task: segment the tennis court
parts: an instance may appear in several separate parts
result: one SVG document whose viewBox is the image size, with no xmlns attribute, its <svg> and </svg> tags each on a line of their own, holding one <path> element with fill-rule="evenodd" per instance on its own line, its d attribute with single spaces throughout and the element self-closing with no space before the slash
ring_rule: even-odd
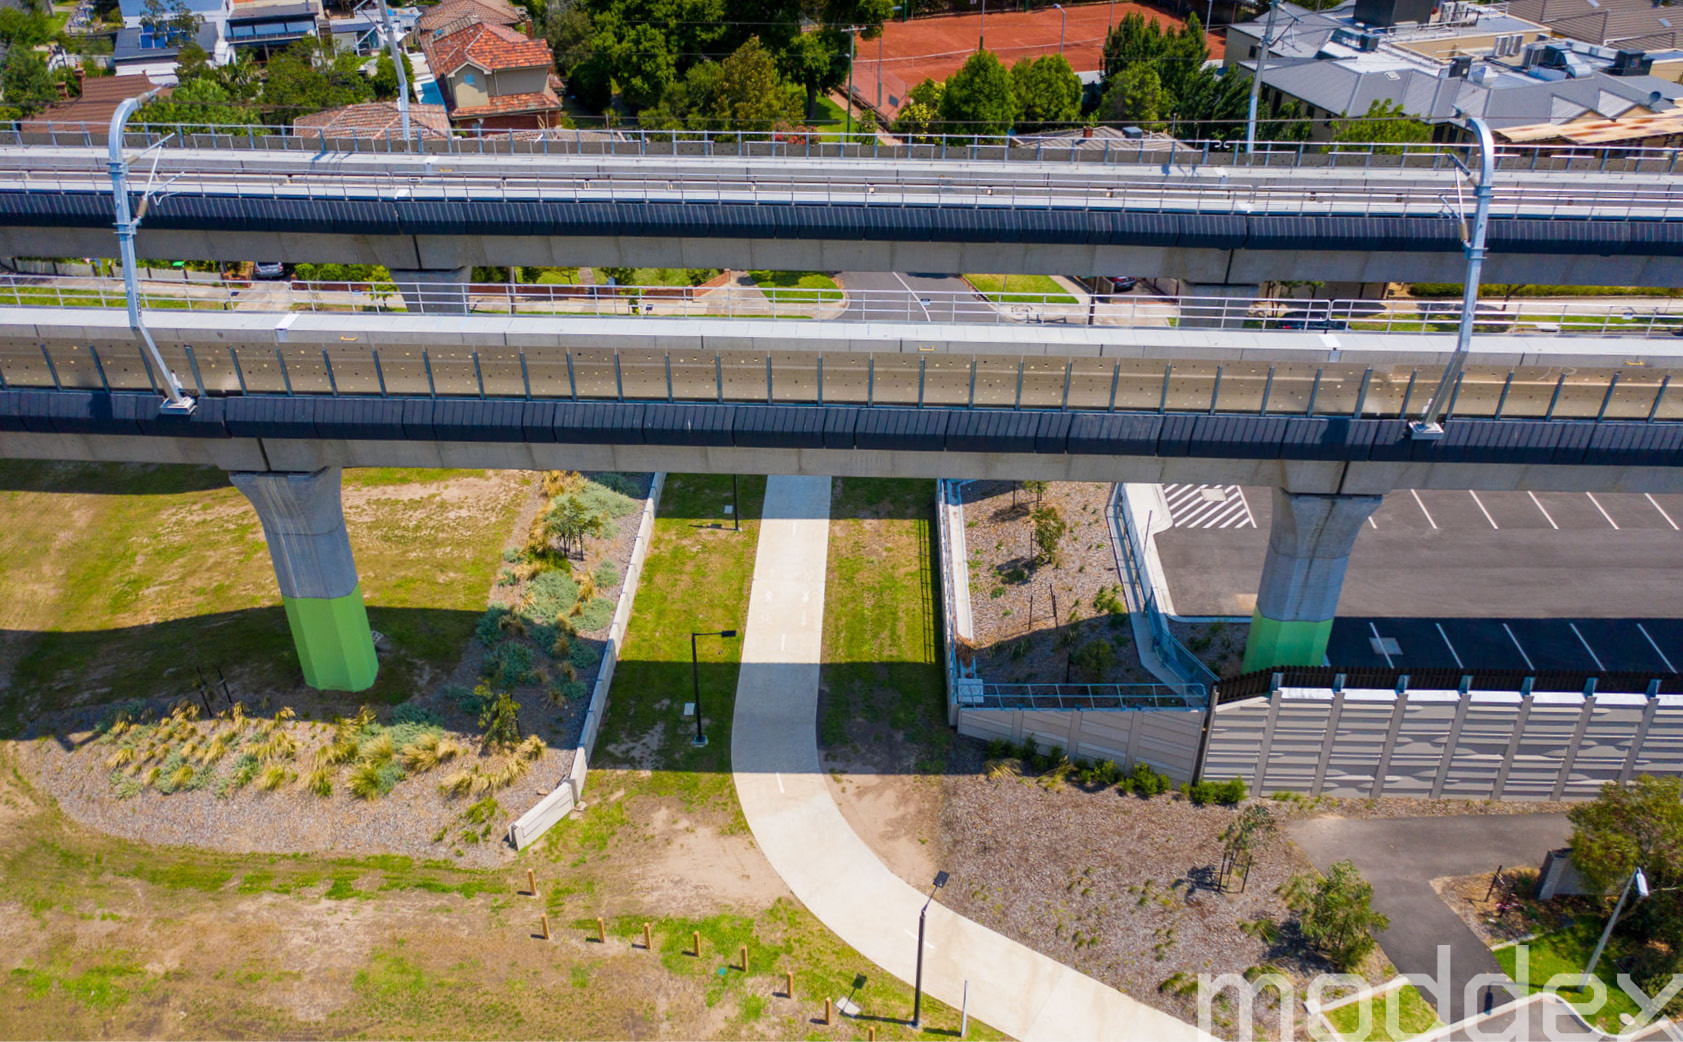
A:
<svg viewBox="0 0 1683 1042">
<path fill-rule="evenodd" d="M 909 90 L 926 78 L 945 80 L 976 51 L 985 31 L 985 45 L 1008 66 L 1020 59 L 1059 52 L 1062 31 L 1062 51 L 1077 73 L 1101 70 L 1103 44 L 1110 26 L 1132 12 L 1160 22 L 1165 29 L 1184 25 L 1183 19 L 1132 1 L 1067 6 L 1063 12 L 1050 7 L 1032 11 L 990 11 L 983 17 L 978 2 L 976 14 L 953 15 L 887 23 L 879 40 L 859 40 L 853 88 L 859 102 L 876 110 L 885 120 L 893 118 L 904 103 Z M 1211 56 L 1219 59 L 1225 51 L 1221 36 L 1206 34 Z"/>
</svg>

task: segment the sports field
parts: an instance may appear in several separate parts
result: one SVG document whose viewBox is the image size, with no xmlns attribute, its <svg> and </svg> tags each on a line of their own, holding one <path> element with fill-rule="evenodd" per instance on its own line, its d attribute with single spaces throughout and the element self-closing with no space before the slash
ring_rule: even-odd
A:
<svg viewBox="0 0 1683 1042">
<path fill-rule="evenodd" d="M 886 119 L 892 119 L 904 102 L 908 90 L 927 77 L 942 80 L 954 73 L 982 42 L 1008 66 L 1021 58 L 1059 52 L 1061 12 L 1050 7 L 1029 12 L 997 10 L 982 16 L 978 2 L 977 13 L 887 23 L 879 40 L 860 40 L 853 87 L 860 102 L 876 110 Z M 1118 2 L 1066 6 L 1067 23 L 1063 28 L 1063 53 L 1078 74 L 1101 69 L 1103 43 L 1110 26 L 1135 11 L 1168 27 L 1184 25 L 1183 19 L 1138 3 Z M 1207 35 L 1212 59 L 1225 53 L 1221 36 Z"/>
</svg>

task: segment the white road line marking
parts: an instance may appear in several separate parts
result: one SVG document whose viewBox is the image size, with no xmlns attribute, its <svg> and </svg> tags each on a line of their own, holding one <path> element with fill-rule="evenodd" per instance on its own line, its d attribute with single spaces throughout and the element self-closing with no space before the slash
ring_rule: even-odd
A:
<svg viewBox="0 0 1683 1042">
<path fill-rule="evenodd" d="M 1494 530 L 1499 530 L 1499 527 L 1491 515 L 1477 495 L 1475 491 L 1469 489 L 1470 494 L 1481 511 Z"/>
<path fill-rule="evenodd" d="M 1644 495 L 1651 504 L 1671 526 L 1675 530 L 1679 530 L 1679 525 L 1669 514 L 1654 498 L 1652 494 L 1644 493 Z"/>
<path fill-rule="evenodd" d="M 1448 648 L 1449 648 L 1458 668 L 1465 668 L 1463 663 L 1440 623 L 1435 623 L 1436 628 Z"/>
<path fill-rule="evenodd" d="M 775 773 L 776 781 L 781 795 L 782 794 L 786 794 L 786 790 L 782 781 L 780 773 Z"/>
<path fill-rule="evenodd" d="M 1388 652 L 1384 650 L 1384 643 L 1382 638 L 1374 623 L 1370 619 L 1370 629 L 1373 635 L 1375 646 L 1380 652 L 1385 659 L 1388 668 L 1394 668 L 1394 664 L 1391 656 Z"/>
<path fill-rule="evenodd" d="M 916 932 L 906 928 L 903 932 L 908 936 L 916 940 L 917 936 Z M 935 946 L 932 942 L 925 940 L 924 947 L 930 950 L 935 950 Z"/>
<path fill-rule="evenodd" d="M 1539 500 L 1534 492 L 1527 493 L 1553 529 L 1559 530 L 1559 526 Z"/>
<path fill-rule="evenodd" d="M 1410 491 L 1417 504 L 1428 521 L 1432 529 L 1437 530 L 1439 526 L 1437 526 L 1422 500 L 1417 491 L 1411 489 Z"/>
<path fill-rule="evenodd" d="M 1367 519 L 1367 523 L 1374 529 L 1377 530 L 1377 525 L 1374 520 L 1371 513 Z"/>
<path fill-rule="evenodd" d="M 1584 493 L 1596 507 L 1614 530 L 1619 530 L 1619 526 L 1602 506 L 1592 493 Z"/>
<path fill-rule="evenodd" d="M 1503 627 L 1519 652 L 1526 665 L 1527 669 L 1535 669 L 1534 665 L 1523 647 L 1507 623 L 1502 623 Z"/>
<path fill-rule="evenodd" d="M 1658 644 L 1641 623 L 1637 623 L 1637 627 L 1659 656 L 1669 672 L 1676 672 L 1675 668 Z"/>
<path fill-rule="evenodd" d="M 1598 670 L 1605 671 L 1605 667 L 1589 643 L 1578 629 L 1575 623 L 1569 623 L 1569 626 L 1580 641 L 1595 663 Z"/>
</svg>

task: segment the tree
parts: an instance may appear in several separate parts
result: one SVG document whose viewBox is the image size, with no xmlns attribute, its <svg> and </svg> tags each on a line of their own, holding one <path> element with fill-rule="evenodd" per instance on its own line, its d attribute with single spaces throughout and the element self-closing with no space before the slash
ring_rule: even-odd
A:
<svg viewBox="0 0 1683 1042">
<path fill-rule="evenodd" d="M 1248 862 L 1257 844 L 1275 832 L 1278 827 L 1270 812 L 1260 804 L 1251 804 L 1221 833 L 1224 857 L 1234 866 L 1241 866 Z"/>
<path fill-rule="evenodd" d="M 348 50 L 340 50 L 313 37 L 308 37 L 293 44 L 269 60 L 261 95 L 270 119 L 280 124 L 289 124 L 299 116 L 368 100 L 373 96 L 372 86 L 361 71 L 362 58 Z"/>
<path fill-rule="evenodd" d="M 1429 125 L 1406 115 L 1399 103 L 1375 98 L 1370 104 L 1365 116 L 1335 121 L 1333 140 L 1343 146 L 1351 143 L 1378 145 L 1370 150 L 1376 154 L 1398 154 L 1406 151 L 1404 145 L 1430 142 L 1432 132 Z"/>
<path fill-rule="evenodd" d="M 678 77 L 677 60 L 664 33 L 651 25 L 637 25 L 630 28 L 622 38 L 605 41 L 599 31 L 596 43 L 597 49 L 605 56 L 612 70 L 612 78 L 626 104 L 635 112 L 658 103 Z"/>
<path fill-rule="evenodd" d="M 1173 100 L 1164 89 L 1155 67 L 1143 63 L 1130 65 L 1110 80 L 1110 85 L 1101 103 L 1100 111 L 1105 121 L 1132 123 L 1147 129 L 1162 129 L 1165 111 L 1173 104 Z"/>
<path fill-rule="evenodd" d="M 939 113 L 946 132 L 977 137 L 1003 136 L 1011 127 L 1017 110 L 1009 73 L 992 52 L 980 51 L 971 56 L 960 69 L 949 78 L 940 97 Z"/>
<path fill-rule="evenodd" d="M 52 39 L 53 34 L 52 24 L 45 12 L 37 6 L 0 8 L 0 42 L 12 49 L 28 49 Z"/>
<path fill-rule="evenodd" d="M 1128 69 L 1143 65 L 1152 68 L 1169 103 L 1165 108 L 1171 108 L 1190 80 L 1200 72 L 1209 57 L 1206 35 L 1196 15 L 1191 15 L 1184 26 L 1165 30 L 1154 17 L 1148 24 L 1142 14 L 1129 13 L 1110 31 L 1104 46 L 1103 74 L 1106 93 L 1110 91 L 1113 79 Z"/>
<path fill-rule="evenodd" d="M 1081 672 L 1088 681 L 1094 682 L 1101 681 L 1108 675 L 1114 664 L 1115 658 L 1114 648 L 1108 640 L 1100 638 L 1090 641 L 1070 656 L 1070 664 Z"/>
<path fill-rule="evenodd" d="M 227 89 L 211 75 L 183 81 L 167 98 L 155 100 L 143 106 L 137 118 L 141 122 L 178 124 L 189 131 L 250 124 L 258 120 L 255 111 L 231 97 Z"/>
<path fill-rule="evenodd" d="M 751 37 L 722 62 L 693 89 L 691 100 L 695 107 L 687 122 L 694 129 L 733 130 L 766 132 L 795 120 L 798 116 L 790 94 L 771 56 L 758 37 Z M 691 69 L 692 75 L 704 67 Z"/>
<path fill-rule="evenodd" d="M 1055 567 L 1059 564 L 1061 543 L 1067 531 L 1067 525 L 1055 507 L 1048 506 L 1035 509 L 1031 515 L 1033 526 L 1033 539 L 1037 551 L 1035 560 L 1037 564 L 1050 564 Z"/>
<path fill-rule="evenodd" d="M 1020 483 L 1023 490 L 1034 496 L 1036 505 L 1038 506 L 1049 487 L 1049 482 L 1041 480 L 1025 480 Z"/>
<path fill-rule="evenodd" d="M 377 60 L 375 72 L 370 81 L 374 97 L 378 100 L 393 100 L 399 96 L 399 82 L 391 59 L 388 53 L 382 52 Z M 413 85 L 413 70 L 409 56 L 405 53 L 401 55 L 405 80 L 410 83 L 410 94 L 413 98 L 417 93 Z"/>
<path fill-rule="evenodd" d="M 590 15 L 581 3 L 556 1 L 547 5 L 543 25 L 545 38 L 551 49 L 557 71 L 570 85 L 575 69 L 594 55 L 592 43 L 594 28 Z"/>
<path fill-rule="evenodd" d="M 475 695 L 481 697 L 483 706 L 477 722 L 483 733 L 485 745 L 491 748 L 506 748 L 518 744 L 521 738 L 518 717 L 520 706 L 507 691 L 492 692 L 487 685 L 482 683 L 475 690 Z"/>
<path fill-rule="evenodd" d="M 53 77 L 39 54 L 30 48 L 14 46 L 4 56 L 4 65 L 0 69 L 0 101 L 4 102 L 5 108 L 19 115 L 32 114 L 56 100 L 58 96 Z"/>
<path fill-rule="evenodd" d="M 915 143 L 926 143 L 936 135 L 943 132 L 940 122 L 940 106 L 946 83 L 927 78 L 910 90 L 891 127 L 895 133 Z"/>
<path fill-rule="evenodd" d="M 1637 866 L 1642 868 L 1650 884 L 1651 896 L 1629 908 L 1623 921 L 1638 938 L 1667 940 L 1672 946 L 1683 929 L 1683 891 L 1666 889 L 1683 885 L 1683 780 L 1642 775 L 1629 785 L 1607 782 L 1596 800 L 1576 806 L 1567 814 L 1574 828 L 1571 840 L 1571 858 L 1589 890 L 1613 893 L 1623 886 Z"/>
<path fill-rule="evenodd" d="M 603 523 L 602 518 L 591 511 L 575 496 L 567 495 L 556 498 L 544 519 L 545 530 L 558 542 L 562 553 L 569 556 L 576 547 L 582 557 L 583 537 L 601 531 Z"/>
<path fill-rule="evenodd" d="M 1390 922 L 1388 917 L 1371 909 L 1372 888 L 1349 859 L 1332 864 L 1324 877 L 1307 872 L 1296 876 L 1281 890 L 1289 907 L 1298 914 L 1300 929 L 1306 941 L 1324 955 L 1337 971 L 1346 972 L 1353 970 L 1376 944 L 1372 931 L 1388 929 Z"/>
<path fill-rule="evenodd" d="M 1016 102 L 1015 116 L 1018 127 L 1072 122 L 1079 118 L 1082 89 L 1079 79 L 1063 55 L 1045 55 L 1035 59 L 1023 58 L 1010 68 L 1011 80 Z"/>
<path fill-rule="evenodd" d="M 817 97 L 819 92 L 839 87 L 846 80 L 851 46 L 846 37 L 832 27 L 825 26 L 800 34 L 785 47 L 781 56 L 781 63 L 789 79 L 801 85 L 805 92 L 804 117 L 809 120 L 816 118 Z"/>
</svg>

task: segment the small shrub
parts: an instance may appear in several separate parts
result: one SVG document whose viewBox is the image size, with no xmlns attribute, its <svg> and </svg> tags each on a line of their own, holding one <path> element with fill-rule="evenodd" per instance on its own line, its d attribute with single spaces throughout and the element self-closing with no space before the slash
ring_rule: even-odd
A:
<svg viewBox="0 0 1683 1042">
<path fill-rule="evenodd" d="M 612 621 L 615 608 L 613 603 L 602 597 L 594 597 L 585 604 L 575 619 L 576 629 L 581 632 L 593 632 L 605 629 Z"/>
<path fill-rule="evenodd" d="M 985 766 L 986 776 L 991 780 L 997 781 L 1021 776 L 1023 766 L 1022 761 L 1014 757 L 1003 757 L 988 761 Z"/>
<path fill-rule="evenodd" d="M 325 765 L 319 765 L 310 771 L 304 780 L 302 787 L 320 797 L 327 797 L 331 795 L 333 782 L 333 774 L 331 768 Z"/>
<path fill-rule="evenodd" d="M 485 658 L 481 671 L 482 675 L 494 681 L 498 687 L 512 688 L 526 681 L 531 669 L 532 659 L 531 649 L 525 645 L 512 640 L 504 640 L 491 649 Z"/>
<path fill-rule="evenodd" d="M 533 624 L 544 625 L 553 625 L 557 618 L 570 612 L 579 598 L 579 585 L 570 575 L 560 570 L 549 570 L 533 579 L 528 588 L 526 602 L 521 614 Z"/>
<path fill-rule="evenodd" d="M 285 767 L 278 763 L 271 763 L 261 771 L 257 778 L 257 784 L 263 791 L 274 791 L 284 784 L 288 777 L 289 773 Z"/>
<path fill-rule="evenodd" d="M 231 784 L 235 788 L 241 788 L 253 781 L 261 769 L 261 763 L 256 757 L 249 753 L 242 753 L 236 760 L 230 773 Z"/>
<path fill-rule="evenodd" d="M 1144 762 L 1137 762 L 1128 780 L 1129 784 L 1125 787 L 1119 786 L 1124 793 L 1131 792 L 1144 798 L 1149 798 L 1169 791 L 1171 783 L 1167 776 L 1158 773 Z"/>
<path fill-rule="evenodd" d="M 985 758 L 989 760 L 1000 759 L 1009 755 L 1011 747 L 1009 743 L 1002 739 L 993 739 L 986 744 Z"/>
<path fill-rule="evenodd" d="M 591 574 L 595 585 L 599 589 L 610 589 L 618 584 L 620 577 L 617 567 L 612 561 L 602 560 Z"/>
<path fill-rule="evenodd" d="M 492 697 L 481 714 L 478 723 L 484 734 L 485 743 L 492 748 L 512 746 L 520 741 L 518 717 L 520 706 L 506 691 L 499 691 Z"/>
<path fill-rule="evenodd" d="M 1243 778 L 1235 778 L 1224 782 L 1202 781 L 1185 786 L 1183 790 L 1197 807 L 1215 803 L 1226 805 L 1235 805 L 1246 798 L 1247 790 Z"/>
<path fill-rule="evenodd" d="M 443 690 L 443 697 L 465 715 L 476 718 L 484 710 L 485 698 L 481 693 L 483 689 L 488 695 L 488 689 L 482 688 L 470 689 L 462 685 L 447 685 Z"/>
<path fill-rule="evenodd" d="M 1121 586 L 1103 587 L 1094 595 L 1093 603 L 1096 610 L 1115 616 L 1126 616 L 1128 612 L 1127 606 L 1120 596 Z"/>
<path fill-rule="evenodd" d="M 609 490 L 631 498 L 640 498 L 641 494 L 640 483 L 633 479 L 623 474 L 612 472 L 606 472 L 592 476 L 589 480 Z"/>
<path fill-rule="evenodd" d="M 121 747 L 106 760 L 106 766 L 114 769 L 126 766 L 133 762 L 135 750 L 131 747 Z"/>
<path fill-rule="evenodd" d="M 485 611 L 476 625 L 475 636 L 485 647 L 490 647 L 499 641 L 504 636 L 503 619 L 513 613 L 508 607 L 501 605 L 492 605 Z"/>
<path fill-rule="evenodd" d="M 535 760 L 541 757 L 545 751 L 546 747 L 542 738 L 534 734 L 526 737 L 517 748 L 517 754 L 527 760 Z"/>
<path fill-rule="evenodd" d="M 583 670 L 592 667 L 600 660 L 601 654 L 598 648 L 590 642 L 585 640 L 574 640 L 572 649 L 567 659 L 576 669 Z"/>
<path fill-rule="evenodd" d="M 384 793 L 381 783 L 380 765 L 372 762 L 364 762 L 356 766 L 352 771 L 349 778 L 349 788 L 352 794 L 363 800 L 374 800 Z"/>
<path fill-rule="evenodd" d="M 1114 761 L 1106 760 L 1095 764 L 1089 764 L 1082 769 L 1079 776 L 1082 784 L 1091 788 L 1105 788 L 1118 784 L 1123 777 L 1121 769 Z"/>
</svg>

